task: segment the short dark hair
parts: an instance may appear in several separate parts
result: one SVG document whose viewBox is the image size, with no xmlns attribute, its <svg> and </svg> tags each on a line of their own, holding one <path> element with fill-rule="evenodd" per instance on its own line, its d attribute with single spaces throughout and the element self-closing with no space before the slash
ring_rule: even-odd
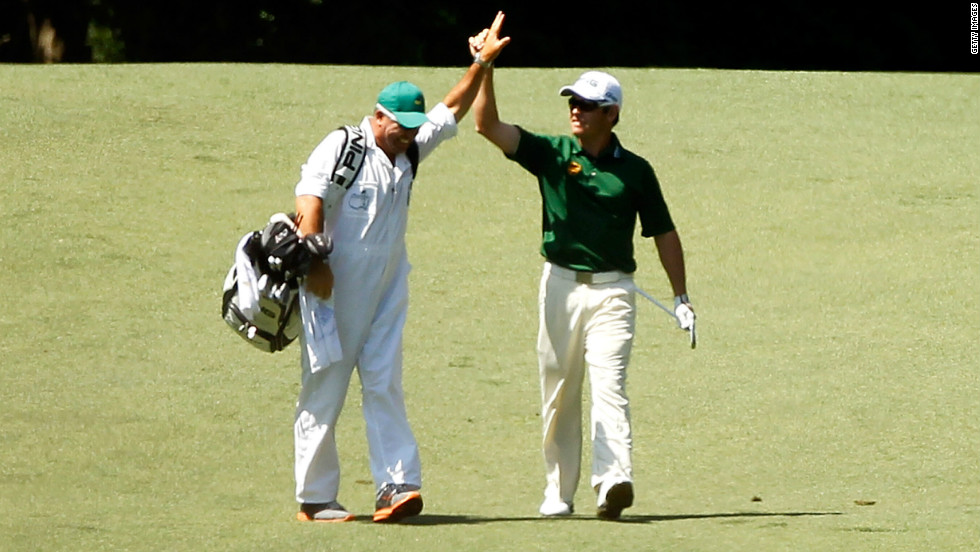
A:
<svg viewBox="0 0 980 552">
<path fill-rule="evenodd" d="M 612 125 L 614 127 L 617 125 L 620 119 L 620 115 L 617 111 L 617 116 L 614 121 Z M 605 113 L 608 113 L 608 110 L 613 106 L 603 106 L 602 108 Z"/>
</svg>

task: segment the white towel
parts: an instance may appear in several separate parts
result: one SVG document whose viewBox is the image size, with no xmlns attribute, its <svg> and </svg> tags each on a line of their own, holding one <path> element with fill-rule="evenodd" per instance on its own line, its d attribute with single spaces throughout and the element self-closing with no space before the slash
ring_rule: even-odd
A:
<svg viewBox="0 0 980 552">
<path fill-rule="evenodd" d="M 237 276 L 238 298 L 238 305 L 244 316 L 248 319 L 254 319 L 259 310 L 259 304 L 260 296 L 258 280 L 258 275 L 248 256 L 245 252 L 245 247 L 253 234 L 246 234 L 241 240 L 236 250 L 235 261 Z"/>
<path fill-rule="evenodd" d="M 300 308 L 302 319 L 306 350 L 310 363 L 311 372 L 315 373 L 321 369 L 342 359 L 343 355 L 332 301 L 321 299 L 311 292 L 303 285 L 300 289 Z"/>
</svg>

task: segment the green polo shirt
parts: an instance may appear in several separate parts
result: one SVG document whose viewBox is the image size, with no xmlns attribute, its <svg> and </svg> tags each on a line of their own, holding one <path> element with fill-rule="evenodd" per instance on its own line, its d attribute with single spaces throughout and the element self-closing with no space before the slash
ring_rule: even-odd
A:
<svg viewBox="0 0 980 552">
<path fill-rule="evenodd" d="M 542 254 L 552 263 L 578 271 L 601 272 L 615 270 L 631 273 L 636 270 L 633 243 L 636 219 L 640 220 L 642 237 L 652 237 L 675 229 L 653 168 L 645 159 L 623 148 L 614 133 L 610 146 L 594 159 L 582 149 L 575 137 L 538 135 L 521 129 L 518 149 L 510 158 L 537 177 L 542 198 Z"/>
</svg>

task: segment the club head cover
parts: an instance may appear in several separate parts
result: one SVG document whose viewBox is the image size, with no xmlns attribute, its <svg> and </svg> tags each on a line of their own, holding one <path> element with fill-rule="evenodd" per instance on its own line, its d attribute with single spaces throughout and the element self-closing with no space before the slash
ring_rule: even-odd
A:
<svg viewBox="0 0 980 552">
<path fill-rule="evenodd" d="M 308 269 L 311 258 L 309 253 L 298 233 L 297 227 L 285 214 L 279 217 L 274 216 L 261 233 L 259 247 L 271 273 L 280 277 L 282 281 L 291 279 L 305 274 Z"/>
<path fill-rule="evenodd" d="M 305 247 L 308 252 L 313 259 L 318 259 L 322 261 L 326 261 L 333 248 L 331 237 L 323 233 L 307 234 L 302 240 Z"/>
</svg>

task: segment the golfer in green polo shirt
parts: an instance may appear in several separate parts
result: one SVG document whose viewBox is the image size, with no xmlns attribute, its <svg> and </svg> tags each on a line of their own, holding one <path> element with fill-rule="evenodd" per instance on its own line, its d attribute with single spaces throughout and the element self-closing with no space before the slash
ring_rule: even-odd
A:
<svg viewBox="0 0 980 552">
<path fill-rule="evenodd" d="M 580 475 L 582 447 L 581 415 L 583 380 L 587 372 L 591 385 L 593 453 L 591 484 L 597 494 L 597 516 L 606 519 L 618 519 L 623 509 L 633 504 L 632 443 L 629 407 L 625 383 L 635 325 L 635 287 L 631 276 L 636 268 L 633 245 L 634 226 L 638 217 L 643 237 L 653 237 L 675 297 L 675 313 L 682 328 L 690 330 L 695 317 L 687 296 L 683 249 L 651 164 L 623 147 L 613 131 L 623 106 L 621 85 L 609 73 L 586 71 L 574 84 L 560 88 L 560 95 L 568 97 L 572 137 L 538 135 L 498 119 L 491 69 L 486 72 L 474 107 L 477 130 L 513 160 L 537 177 L 543 202 L 542 251 L 545 261 L 540 287 L 538 353 L 542 397 L 543 445 L 546 468 L 545 498 L 538 511 L 545 516 L 569 515 L 574 511 L 573 501 Z"/>
</svg>

